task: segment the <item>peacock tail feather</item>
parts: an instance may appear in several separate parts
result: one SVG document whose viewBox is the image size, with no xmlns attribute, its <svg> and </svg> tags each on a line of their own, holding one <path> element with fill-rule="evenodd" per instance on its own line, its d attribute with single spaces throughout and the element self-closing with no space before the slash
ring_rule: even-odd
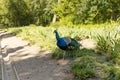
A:
<svg viewBox="0 0 120 80">
<path fill-rule="evenodd" d="M 76 40 L 72 38 L 64 37 L 64 39 L 67 44 L 67 48 L 70 50 L 74 49 L 78 49 L 80 46 L 80 45 Z"/>
<path fill-rule="evenodd" d="M 69 45 L 67 46 L 72 46 L 74 48 L 72 49 L 77 49 L 81 46 L 80 45 L 75 39 L 71 38 L 71 41 Z"/>
</svg>

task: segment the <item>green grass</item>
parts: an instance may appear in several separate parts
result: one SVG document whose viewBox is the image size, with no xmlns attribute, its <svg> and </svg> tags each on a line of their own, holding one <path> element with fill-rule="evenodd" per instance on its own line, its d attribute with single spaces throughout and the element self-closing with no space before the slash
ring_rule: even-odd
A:
<svg viewBox="0 0 120 80">
<path fill-rule="evenodd" d="M 81 58 L 77 58 L 80 60 L 75 61 L 75 62 L 72 67 L 72 71 L 73 73 L 76 77 L 82 79 L 80 80 L 84 80 L 90 77 L 95 77 L 95 63 L 96 59 L 94 57 L 90 56 L 82 56 Z"/>
<path fill-rule="evenodd" d="M 98 27 L 95 26 L 97 25 L 86 25 L 86 28 L 84 24 L 82 28 L 82 25 L 81 28 L 76 28 L 60 27 L 48 27 L 34 26 L 32 25 L 23 27 L 19 27 L 7 28 L 6 30 L 16 35 L 21 37 L 26 40 L 29 40 L 31 44 L 37 44 L 41 47 L 39 48 L 50 49 L 54 49 L 55 47 L 55 37 L 53 33 L 53 32 L 56 28 L 60 34 L 60 36 L 68 36 L 74 38 L 78 40 L 80 40 L 87 37 L 92 38 L 95 40 L 97 40 L 98 33 L 99 34 L 105 34 L 106 30 L 108 31 L 113 29 L 111 28 L 110 27 L 112 26 L 104 24 L 104 26 Z M 120 32 L 120 28 L 117 29 L 117 27 L 113 28 L 116 30 L 119 30 Z M 115 23 L 114 26 L 116 26 Z M 114 31 L 111 32 L 114 33 Z M 119 36 L 120 35 L 116 36 L 119 37 Z M 90 26 L 91 28 L 88 27 Z M 92 26 L 94 27 L 91 27 Z"/>
<path fill-rule="evenodd" d="M 108 75 L 107 80 L 119 80 L 120 78 L 120 68 L 116 67 L 113 67 L 109 69 L 109 77 Z"/>
<path fill-rule="evenodd" d="M 66 57 L 67 59 L 72 58 L 72 72 L 75 76 L 77 78 L 80 80 L 84 80 L 93 79 L 97 80 L 101 79 L 108 80 L 119 80 L 120 73 L 120 25 L 116 23 L 111 23 L 109 24 L 105 23 L 107 24 L 99 24 L 91 25 L 93 24 L 87 25 L 75 25 L 71 27 L 67 27 L 59 26 L 59 27 L 54 24 L 55 27 L 49 26 L 51 27 L 46 27 L 36 26 L 32 25 L 23 27 L 14 27 L 2 29 L 16 35 L 23 38 L 23 39 L 27 40 L 32 44 L 37 44 L 40 48 L 41 49 L 47 50 L 51 50 L 52 56 L 54 58 L 59 59 L 63 58 L 63 51 L 58 48 L 57 49 L 56 43 L 55 36 L 53 33 L 53 32 L 56 28 L 60 34 L 61 37 L 68 36 L 74 38 L 79 41 L 82 39 L 89 38 L 90 38 L 94 40 L 97 46 L 96 50 L 88 49 L 84 49 L 73 51 L 67 51 L 66 53 Z M 115 70 L 117 69 L 118 71 L 116 72 Z"/>
</svg>

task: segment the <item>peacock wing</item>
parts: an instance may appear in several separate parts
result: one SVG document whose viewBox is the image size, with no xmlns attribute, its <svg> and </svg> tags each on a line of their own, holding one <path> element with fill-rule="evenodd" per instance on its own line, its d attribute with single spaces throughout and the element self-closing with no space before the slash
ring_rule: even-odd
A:
<svg viewBox="0 0 120 80">
<path fill-rule="evenodd" d="M 66 42 L 67 46 L 68 45 L 71 43 L 71 38 L 67 37 L 63 37 L 65 42 Z"/>
</svg>

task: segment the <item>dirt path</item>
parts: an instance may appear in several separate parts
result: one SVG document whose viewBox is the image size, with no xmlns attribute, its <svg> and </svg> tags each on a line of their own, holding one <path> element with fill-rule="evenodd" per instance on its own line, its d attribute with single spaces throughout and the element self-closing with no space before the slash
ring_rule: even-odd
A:
<svg viewBox="0 0 120 80">
<path fill-rule="evenodd" d="M 34 46 L 29 46 L 29 43 L 27 41 L 23 41 L 22 39 L 17 37 L 4 32 L 1 32 L 2 36 L 2 40 L 1 42 L 3 47 L 7 45 L 7 50 L 5 55 L 4 56 L 6 59 L 9 58 L 16 68 L 18 75 L 20 79 L 21 80 L 73 80 L 73 76 L 70 71 L 71 70 L 69 65 L 69 61 L 67 60 L 55 60 L 51 58 L 51 55 L 49 51 L 43 51 L 39 50 L 39 48 L 37 46 L 33 45 Z"/>
</svg>

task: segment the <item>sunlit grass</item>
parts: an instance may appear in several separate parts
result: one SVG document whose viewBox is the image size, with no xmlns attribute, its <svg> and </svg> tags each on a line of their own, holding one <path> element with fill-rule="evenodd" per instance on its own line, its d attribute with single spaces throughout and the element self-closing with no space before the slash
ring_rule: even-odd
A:
<svg viewBox="0 0 120 80">
<path fill-rule="evenodd" d="M 54 36 L 53 32 L 56 28 L 60 34 L 60 36 L 64 37 L 65 36 L 71 37 L 76 39 L 79 40 L 80 40 L 87 37 L 92 38 L 95 40 L 97 39 L 98 34 L 103 35 L 107 33 L 107 32 L 111 30 L 111 35 L 109 36 L 113 37 L 112 36 L 116 31 L 120 32 L 120 26 L 119 26 L 116 24 L 100 24 L 103 26 L 95 27 L 99 25 L 97 24 L 95 25 L 79 25 L 81 26 L 80 28 L 74 27 L 75 28 L 61 27 L 45 27 L 30 25 L 31 26 L 19 27 L 7 28 L 6 30 L 16 35 L 21 37 L 26 40 L 30 41 L 31 44 L 36 44 L 40 46 L 40 48 L 49 49 L 54 49 L 56 45 L 55 44 L 55 34 Z M 120 38 L 120 35 L 117 35 L 117 38 Z M 116 28 L 113 28 L 114 27 Z"/>
</svg>

